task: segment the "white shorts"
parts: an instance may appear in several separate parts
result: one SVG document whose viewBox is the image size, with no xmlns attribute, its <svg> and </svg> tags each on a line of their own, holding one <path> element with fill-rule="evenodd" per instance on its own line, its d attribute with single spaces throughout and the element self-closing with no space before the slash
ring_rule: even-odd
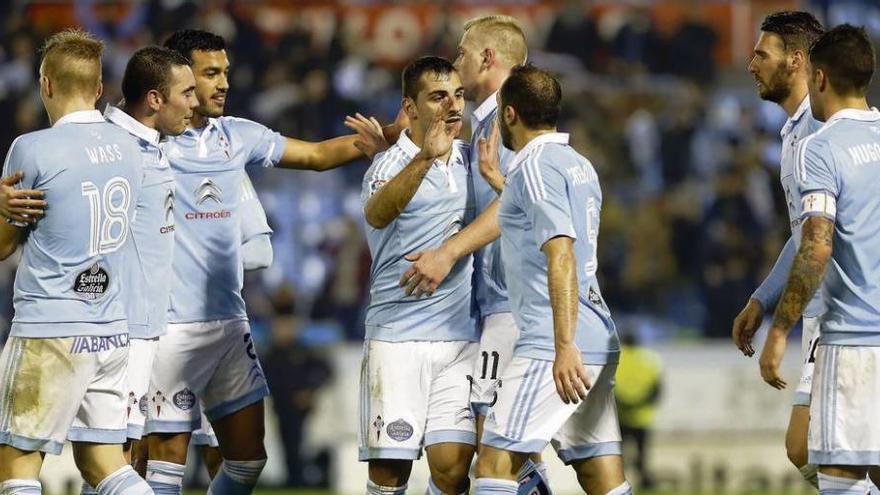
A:
<svg viewBox="0 0 880 495">
<path fill-rule="evenodd" d="M 506 312 L 489 315 L 484 318 L 479 350 L 472 374 L 473 380 L 471 392 L 471 404 L 476 415 L 486 416 L 490 406 L 494 404 L 497 396 L 496 390 L 501 374 L 513 357 L 513 352 L 519 333 L 512 313 Z"/>
<path fill-rule="evenodd" d="M 818 346 L 810 409 L 810 423 L 808 439 L 809 463 L 819 465 L 880 466 L 880 430 L 875 425 L 880 397 L 880 347 L 843 346 L 822 344 Z"/>
<path fill-rule="evenodd" d="M 803 364 L 802 373 L 794 394 L 793 403 L 794 406 L 809 406 L 816 356 L 816 348 L 818 344 L 819 336 L 819 317 L 804 317 L 802 323 L 802 354 Z"/>
<path fill-rule="evenodd" d="M 159 340 L 148 394 L 149 402 L 145 433 L 187 433 L 197 430 L 201 425 L 201 412 L 203 407 L 208 420 L 213 421 L 238 411 L 261 400 L 270 393 L 251 337 L 248 322 L 240 319 L 180 324 L 169 324 L 167 333 Z"/>
<path fill-rule="evenodd" d="M 66 440 L 106 444 L 123 444 L 126 440 L 126 400 L 123 391 L 125 387 L 129 340 L 126 334 L 107 337 L 25 338 L 10 337 L 0 355 L 0 444 L 6 444 L 25 451 L 39 451 L 59 455 Z M 72 428 L 75 418 L 80 426 Z"/>
<path fill-rule="evenodd" d="M 541 453 L 550 441 L 563 463 L 569 464 L 576 460 L 609 455 L 621 455 L 621 438 L 614 395 L 614 380 L 617 364 L 587 365 L 586 369 L 593 382 L 586 399 L 576 404 L 565 404 L 557 393 L 552 372 L 553 362 L 515 356 L 502 374 L 503 385 L 498 389 L 498 398 L 495 405 L 491 407 L 485 423 L 481 443 L 495 448 L 522 453 Z"/>
<path fill-rule="evenodd" d="M 201 420 L 201 427 L 192 432 L 191 443 L 196 446 L 220 447 L 215 433 L 211 424 L 202 411 Z"/>
<path fill-rule="evenodd" d="M 365 340 L 361 373 L 361 380 L 359 440 L 359 460 L 382 459 L 419 459 L 422 447 L 443 443 L 456 443 L 475 444 L 475 424 L 469 401 L 469 379 L 478 346 L 476 342 L 427 342 L 423 341 L 393 342 Z"/>
</svg>

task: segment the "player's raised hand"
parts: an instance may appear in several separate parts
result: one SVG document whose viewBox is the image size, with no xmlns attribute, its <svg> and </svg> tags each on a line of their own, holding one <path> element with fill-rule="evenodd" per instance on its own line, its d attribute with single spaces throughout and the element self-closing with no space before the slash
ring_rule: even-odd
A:
<svg viewBox="0 0 880 495">
<path fill-rule="evenodd" d="M 500 143 L 500 131 L 497 118 L 493 123 L 489 139 L 481 138 L 477 142 L 479 154 L 479 169 L 481 174 L 494 190 L 500 193 L 504 186 L 504 178 L 500 170 L 500 164 L 498 154 Z"/>
<path fill-rule="evenodd" d="M 442 248 L 410 254 L 404 258 L 414 263 L 404 274 L 399 282 L 404 289 L 407 296 L 414 295 L 418 297 L 432 294 L 448 275 L 456 260 Z"/>
<path fill-rule="evenodd" d="M 750 298 L 746 305 L 733 322 L 732 336 L 735 344 L 745 355 L 750 357 L 754 355 L 755 351 L 752 345 L 752 340 L 755 334 L 760 327 L 764 316 L 764 309 L 760 302 L 754 298 Z"/>
<path fill-rule="evenodd" d="M 764 347 L 759 360 L 761 375 L 765 382 L 774 388 L 781 390 L 785 388 L 787 384 L 781 377 L 779 373 L 780 366 L 785 352 L 787 341 L 787 336 L 785 332 L 778 328 L 773 327 L 768 332 Z"/>
<path fill-rule="evenodd" d="M 44 195 L 42 191 L 31 189 L 17 189 L 13 187 L 25 177 L 21 171 L 0 179 L 0 215 L 11 221 L 29 224 L 35 222 L 44 215 L 44 210 L 47 204 L 43 199 Z"/>
<path fill-rule="evenodd" d="M 354 144 L 355 147 L 371 159 L 374 155 L 387 149 L 389 145 L 384 136 L 383 129 L 380 123 L 373 117 L 368 118 L 357 112 L 354 117 L 350 116 L 346 116 L 344 125 L 357 133 L 359 138 Z"/>
<path fill-rule="evenodd" d="M 553 366 L 553 375 L 557 393 L 565 404 L 573 403 L 577 404 L 581 400 L 585 400 L 588 392 L 592 385 L 591 381 L 582 362 L 581 353 L 576 344 L 557 346 L 556 355 Z"/>
<path fill-rule="evenodd" d="M 458 112 L 450 112 L 452 105 L 452 98 L 445 98 L 432 118 L 427 130 L 422 149 L 422 153 L 429 158 L 436 158 L 445 155 L 451 150 L 454 138 L 458 135 L 461 129 L 461 114 Z"/>
</svg>

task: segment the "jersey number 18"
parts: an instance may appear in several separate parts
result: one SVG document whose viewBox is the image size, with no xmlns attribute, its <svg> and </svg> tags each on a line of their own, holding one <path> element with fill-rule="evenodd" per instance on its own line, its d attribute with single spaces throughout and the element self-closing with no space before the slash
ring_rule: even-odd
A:
<svg viewBox="0 0 880 495">
<path fill-rule="evenodd" d="M 82 195 L 88 199 L 90 210 L 90 216 L 89 257 L 111 253 L 119 249 L 127 238 L 129 223 L 127 214 L 131 200 L 131 188 L 129 182 L 124 177 L 113 177 L 105 185 L 102 192 L 93 182 L 87 181 L 81 184 Z"/>
</svg>

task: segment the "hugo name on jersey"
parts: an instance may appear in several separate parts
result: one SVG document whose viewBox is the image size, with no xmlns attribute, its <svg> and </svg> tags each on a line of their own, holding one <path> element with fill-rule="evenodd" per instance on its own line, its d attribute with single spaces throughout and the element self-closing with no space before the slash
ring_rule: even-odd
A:
<svg viewBox="0 0 880 495">
<path fill-rule="evenodd" d="M 508 173 L 499 211 L 499 222 L 502 233 L 502 252 L 512 312 L 521 333 L 515 349 L 515 355 L 552 361 L 555 357 L 553 316 L 548 287 L 547 259 L 540 248 L 553 237 L 564 236 L 573 239 L 578 285 L 579 308 L 575 342 L 582 354 L 584 364 L 603 364 L 617 362 L 619 340 L 609 311 L 602 297 L 596 277 L 597 263 L 596 254 L 602 196 L 597 175 L 589 161 L 568 146 L 568 134 L 548 133 L 533 139 L 516 156 Z"/>
<path fill-rule="evenodd" d="M 124 130 L 105 121 L 99 110 L 72 112 L 56 122 L 53 127 L 23 135 L 15 140 L 7 155 L 3 172 L 4 176 L 20 171 L 24 173 L 22 188 L 43 190 L 49 206 L 45 215 L 29 231 L 15 280 L 13 300 L 15 312 L 11 330 L 11 336 L 31 337 L 105 336 L 127 333 L 122 274 L 129 240 L 129 229 L 141 185 L 141 153 L 136 141 Z"/>
<path fill-rule="evenodd" d="M 880 112 L 845 109 L 834 114 L 821 129 L 805 140 L 800 148 L 797 177 L 802 194 L 802 218 L 821 216 L 834 221 L 832 260 L 828 264 L 822 286 L 823 300 L 827 309 L 820 319 L 820 342 L 826 344 L 880 346 L 880 229 Z"/>
<path fill-rule="evenodd" d="M 366 226 L 367 241 L 373 259 L 370 277 L 370 298 L 366 318 L 366 338 L 392 342 L 411 341 L 478 341 L 471 309 L 472 256 L 467 256 L 456 263 L 445 280 L 433 294 L 419 298 L 408 296 L 398 284 L 400 278 L 412 264 L 404 256 L 437 247 L 446 239 L 458 232 L 473 215 L 473 198 L 466 143 L 456 140 L 447 164 L 436 160 L 428 171 L 418 189 L 402 213 L 382 230 Z M 420 151 L 404 131 L 396 144 L 384 152 L 376 155 L 363 180 L 361 200 L 365 207 L 372 195 L 398 174 Z"/>
<path fill-rule="evenodd" d="M 125 267 L 126 307 L 130 337 L 140 339 L 154 338 L 165 334 L 172 275 L 171 266 L 174 243 L 174 204 L 175 198 L 174 175 L 161 149 L 159 132 L 145 126 L 119 108 L 108 105 L 104 114 L 106 119 L 126 130 L 137 140 L 143 160 L 142 169 L 142 186 L 131 227 L 132 241 L 130 250 L 132 255 Z"/>
<path fill-rule="evenodd" d="M 240 249 L 241 243 L 239 202 L 243 169 L 248 165 L 274 166 L 282 156 L 286 140 L 281 135 L 255 122 L 232 117 L 221 117 L 210 120 L 205 127 L 187 130 L 181 135 L 167 141 L 165 151 L 177 180 L 175 199 L 175 242 L 172 294 L 168 318 L 170 323 L 184 323 L 238 318 L 246 319 L 245 305 L 241 293 L 243 274 Z"/>
</svg>

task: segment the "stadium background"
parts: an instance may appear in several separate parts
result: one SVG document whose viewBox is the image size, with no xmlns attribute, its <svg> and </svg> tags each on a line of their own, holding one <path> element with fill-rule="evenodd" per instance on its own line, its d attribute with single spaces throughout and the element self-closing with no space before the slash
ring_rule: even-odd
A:
<svg viewBox="0 0 880 495">
<path fill-rule="evenodd" d="M 7 1 L 0 3 L 0 149 L 5 151 L 16 135 L 48 125 L 37 93 L 37 49 L 46 34 L 78 24 L 106 40 L 103 104 L 118 101 L 121 76 L 130 53 L 183 27 L 203 27 L 226 37 L 233 66 L 226 114 L 251 118 L 290 136 L 316 141 L 346 132 L 342 118 L 356 111 L 389 121 L 399 108 L 399 69 L 419 54 L 441 54 L 453 59 L 463 20 L 486 13 L 507 13 L 521 20 L 529 41 L 531 61 L 561 75 L 565 98 L 562 128 L 598 169 L 604 192 L 599 269 L 603 292 L 623 333 L 634 335 L 663 360 L 662 387 L 648 460 L 658 487 L 670 493 L 809 493 L 785 457 L 783 438 L 791 392 L 778 393 L 761 383 L 756 362 L 740 356 L 727 338 L 732 320 L 775 259 L 788 234 L 786 210 L 778 182 L 779 131 L 786 117 L 777 106 L 760 101 L 746 68 L 762 16 L 778 9 L 809 9 L 828 25 L 849 22 L 866 25 L 875 40 L 880 34 L 880 7 L 872 1 L 572 1 L 281 1 Z M 267 486 L 299 485 L 352 493 L 362 492 L 365 467 L 355 462 L 356 394 L 369 263 L 358 196 L 366 160 L 326 173 L 249 170 L 274 229 L 275 264 L 268 270 L 248 275 L 245 292 L 254 332 L 274 395 L 268 438 L 271 460 L 262 480 Z M 70 458 L 51 459 L 43 471 L 48 493 L 78 489 Z M 0 341 L 10 319 L 15 259 L 0 264 Z M 558 494 L 575 491 L 573 475 L 554 464 L 551 477 Z M 793 335 L 785 370 L 791 384 L 798 374 L 798 337 Z M 409 486 L 420 493 L 426 474 L 417 469 Z M 191 487 L 205 477 L 194 469 Z"/>
</svg>

